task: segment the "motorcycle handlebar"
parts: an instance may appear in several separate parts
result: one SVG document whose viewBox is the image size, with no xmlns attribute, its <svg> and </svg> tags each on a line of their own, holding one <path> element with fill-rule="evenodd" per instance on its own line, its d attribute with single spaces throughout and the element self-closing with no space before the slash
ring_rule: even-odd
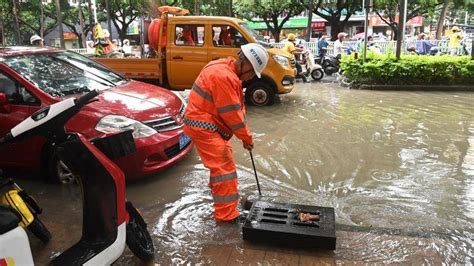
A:
<svg viewBox="0 0 474 266">
<path fill-rule="evenodd" d="M 98 91 L 97 90 L 93 90 L 89 92 L 88 93 L 81 97 L 76 100 L 76 105 L 79 107 L 81 107 L 87 104 L 95 97 L 99 95 Z"/>
</svg>

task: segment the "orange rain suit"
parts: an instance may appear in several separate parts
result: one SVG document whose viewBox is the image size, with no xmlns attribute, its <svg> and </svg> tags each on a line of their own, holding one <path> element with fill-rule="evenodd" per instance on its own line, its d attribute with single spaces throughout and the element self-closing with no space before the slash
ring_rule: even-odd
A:
<svg viewBox="0 0 474 266">
<path fill-rule="evenodd" d="M 229 141 L 233 134 L 247 144 L 253 143 L 252 136 L 245 121 L 245 109 L 243 101 L 243 92 L 241 82 L 236 73 L 233 63 L 234 59 L 230 58 L 213 61 L 206 65 L 197 78 L 190 93 L 188 105 L 184 116 L 185 123 L 184 132 L 191 137 L 204 165 L 210 170 L 210 178 L 209 185 L 211 189 L 214 202 L 214 217 L 216 221 L 230 221 L 237 218 L 240 214 L 237 208 L 239 198 L 237 184 L 238 185 L 236 167 L 232 155 L 232 146 Z"/>
</svg>

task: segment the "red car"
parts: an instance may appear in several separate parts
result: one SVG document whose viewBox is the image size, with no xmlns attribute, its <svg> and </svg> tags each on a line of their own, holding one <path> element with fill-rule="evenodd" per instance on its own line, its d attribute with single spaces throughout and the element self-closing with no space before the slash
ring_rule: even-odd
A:
<svg viewBox="0 0 474 266">
<path fill-rule="evenodd" d="M 171 165 L 185 156 L 193 148 L 190 139 L 182 131 L 185 103 L 183 99 L 171 91 L 149 84 L 127 79 L 91 59 L 72 52 L 50 48 L 16 47 L 0 48 L 0 136 L 4 135 L 13 127 L 42 107 L 50 105 L 68 97 L 75 97 L 93 89 L 101 91 L 97 101 L 88 105 L 65 126 L 69 131 L 78 132 L 88 138 L 101 137 L 111 133 L 132 129 L 137 151 L 130 155 L 114 160 L 124 172 L 128 180 L 153 174 Z M 42 171 L 54 181 L 62 183 L 74 182 L 74 177 L 54 153 L 50 143 L 46 143 L 42 137 L 0 147 L 0 167 Z"/>
</svg>

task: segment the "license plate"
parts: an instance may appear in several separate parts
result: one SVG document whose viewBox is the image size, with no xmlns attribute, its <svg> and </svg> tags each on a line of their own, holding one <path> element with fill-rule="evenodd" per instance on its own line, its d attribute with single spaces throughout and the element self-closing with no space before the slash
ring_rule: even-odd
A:
<svg viewBox="0 0 474 266">
<path fill-rule="evenodd" d="M 185 134 L 181 134 L 183 135 L 180 135 L 179 140 L 179 148 L 180 150 L 184 148 L 191 140 L 191 138 Z"/>
</svg>

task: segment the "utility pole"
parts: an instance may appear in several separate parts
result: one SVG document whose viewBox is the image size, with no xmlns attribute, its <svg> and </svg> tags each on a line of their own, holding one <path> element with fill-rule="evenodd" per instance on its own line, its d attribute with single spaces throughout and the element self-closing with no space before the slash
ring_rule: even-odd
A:
<svg viewBox="0 0 474 266">
<path fill-rule="evenodd" d="M 367 48 L 368 42 L 368 17 L 372 4 L 372 0 L 364 0 L 365 16 L 364 27 L 364 42 L 363 59 L 363 63 L 365 63 L 366 59 Z"/>
<path fill-rule="evenodd" d="M 229 17 L 233 17 L 233 1 L 231 0 L 229 0 L 228 11 L 228 15 Z"/>
<path fill-rule="evenodd" d="M 60 4 L 60 0 L 56 0 L 56 5 L 58 24 L 59 27 L 60 47 L 64 49 L 65 47 L 64 37 L 63 28 L 61 9 Z"/>
<path fill-rule="evenodd" d="M 406 10 L 407 6 L 407 0 L 399 0 L 399 23 L 397 43 L 396 50 L 396 57 L 399 61 L 401 55 L 402 45 L 404 39 L 405 31 Z"/>
<path fill-rule="evenodd" d="M 312 17 L 313 11 L 312 13 L 313 7 L 313 0 L 310 0 L 309 3 L 308 11 L 308 15 L 307 32 L 306 41 L 309 42 L 312 34 Z"/>
<path fill-rule="evenodd" d="M 195 14 L 196 16 L 200 16 L 200 0 L 196 0 L 195 3 Z"/>
</svg>

